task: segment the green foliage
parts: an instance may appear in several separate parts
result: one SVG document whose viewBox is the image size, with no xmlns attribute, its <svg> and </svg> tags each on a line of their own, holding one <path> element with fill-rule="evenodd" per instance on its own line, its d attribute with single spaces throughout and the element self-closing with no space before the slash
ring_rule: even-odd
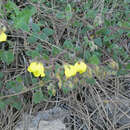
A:
<svg viewBox="0 0 130 130">
<path fill-rule="evenodd" d="M 95 83 L 95 79 L 93 78 L 87 78 L 86 81 L 87 84 L 94 85 Z"/>
<path fill-rule="evenodd" d="M 70 3 L 69 5 L 68 3 L 66 9 L 65 7 L 66 16 L 66 20 L 69 21 L 72 17 L 72 11 Z"/>
<path fill-rule="evenodd" d="M 95 44 L 100 47 L 102 47 L 102 42 L 101 38 L 97 38 L 95 39 L 94 40 Z"/>
<path fill-rule="evenodd" d="M 55 31 L 50 28 L 44 28 L 43 31 L 46 35 L 47 36 L 49 36 L 53 35 L 54 32 Z"/>
<path fill-rule="evenodd" d="M 0 88 L 4 87 L 2 86 L 3 84 L 0 80 Z"/>
<path fill-rule="evenodd" d="M 4 101 L 0 100 L 0 109 L 5 109 L 6 105 Z"/>
<path fill-rule="evenodd" d="M 40 28 L 38 24 L 32 23 L 32 31 L 37 33 L 40 32 Z"/>
<path fill-rule="evenodd" d="M 15 3 L 9 0 L 8 1 L 5 5 L 6 6 L 4 6 L 7 11 L 6 14 L 7 12 L 7 16 L 10 12 L 11 13 L 10 17 L 12 18 L 16 17 L 14 16 L 15 14 L 18 15 L 20 11 L 19 10 L 19 9 Z"/>
<path fill-rule="evenodd" d="M 28 6 L 21 10 L 19 10 L 19 9 L 15 3 L 10 1 L 8 1 L 5 5 L 6 10 L 7 8 L 7 16 L 9 16 L 11 20 L 12 21 L 15 28 L 17 29 L 21 29 L 27 31 L 29 31 L 29 27 L 28 24 L 29 26 L 29 21 L 32 16 L 36 13 L 36 8 L 32 6 Z M 11 12 L 11 16 L 10 14 Z"/>
<path fill-rule="evenodd" d="M 38 0 L 30 0 L 33 2 L 38 2 Z"/>
<path fill-rule="evenodd" d="M 40 35 L 40 39 L 43 40 L 47 40 L 47 36 L 43 31 Z"/>
<path fill-rule="evenodd" d="M 1 80 L 4 76 L 3 72 L 0 72 L 0 78 Z"/>
<path fill-rule="evenodd" d="M 60 50 L 58 48 L 54 47 L 52 47 L 52 55 L 55 56 L 60 53 Z"/>
<path fill-rule="evenodd" d="M 96 12 L 96 11 L 91 9 L 90 11 L 89 9 L 86 15 L 86 19 L 92 18 L 93 20 L 95 18 L 97 13 Z"/>
<path fill-rule="evenodd" d="M 100 64 L 100 62 L 99 58 L 95 55 L 93 55 L 93 56 L 89 58 L 89 63 L 92 64 L 96 64 L 96 65 Z"/>
<path fill-rule="evenodd" d="M 35 35 L 32 35 L 28 37 L 27 41 L 32 44 L 36 42 L 38 39 Z"/>
<path fill-rule="evenodd" d="M 7 104 L 5 105 L 11 105 L 12 107 L 18 109 L 16 110 L 20 110 L 22 108 L 22 104 L 19 100 L 17 96 L 12 96 L 14 97 L 11 97 L 3 101 Z"/>
<path fill-rule="evenodd" d="M 70 91 L 70 88 L 63 86 L 62 85 L 62 89 L 65 95 L 66 94 Z"/>
<path fill-rule="evenodd" d="M 0 50 L 0 56 L 1 60 L 7 64 L 7 65 L 11 64 L 14 60 L 14 56 L 12 51 L 9 50 L 9 51 Z"/>
<path fill-rule="evenodd" d="M 6 87 L 8 90 L 9 91 L 12 93 L 17 93 L 22 91 L 23 90 L 23 86 L 22 83 L 14 80 L 15 81 L 9 81 L 6 83 Z"/>
<path fill-rule="evenodd" d="M 65 40 L 65 41 L 63 45 L 64 48 L 72 50 L 74 48 L 71 40 Z"/>
<path fill-rule="evenodd" d="M 32 16 L 36 13 L 36 8 L 32 7 L 27 7 L 25 8 L 21 11 L 17 14 L 19 15 L 15 15 L 17 16 L 13 19 L 14 21 L 14 25 L 16 29 L 23 29 L 23 26 L 27 26 L 28 28 L 29 21 Z M 27 28 L 25 31 L 28 30 Z"/>
<path fill-rule="evenodd" d="M 42 92 L 41 91 L 37 91 L 33 93 L 33 101 L 35 104 L 39 103 L 44 100 L 44 97 Z"/>
</svg>

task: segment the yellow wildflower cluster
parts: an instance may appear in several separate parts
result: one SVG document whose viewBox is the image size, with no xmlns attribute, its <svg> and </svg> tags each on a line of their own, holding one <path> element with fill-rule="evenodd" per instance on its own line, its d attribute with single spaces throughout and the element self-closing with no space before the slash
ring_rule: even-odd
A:
<svg viewBox="0 0 130 130">
<path fill-rule="evenodd" d="M 65 64 L 64 67 L 65 71 L 65 75 L 67 79 L 71 77 L 76 75 L 78 73 L 82 74 L 82 73 L 86 72 L 87 68 L 87 65 L 82 61 L 78 62 L 76 62 L 75 65 Z M 38 76 L 44 77 L 45 75 L 44 71 L 44 67 L 42 63 L 38 62 L 32 62 L 29 66 L 27 70 L 30 72 L 32 72 L 35 77 L 40 77 Z"/>
<path fill-rule="evenodd" d="M 73 65 L 69 64 L 65 64 L 64 67 L 64 73 L 66 77 L 66 79 L 67 79 L 74 76 L 78 73 L 81 74 L 85 72 L 87 73 L 84 76 L 92 77 L 93 75 L 93 74 L 98 77 L 104 76 L 105 77 L 107 75 L 115 74 L 117 72 L 115 71 L 110 72 L 108 71 L 104 71 L 106 70 L 102 67 L 96 66 L 98 65 L 93 66 L 89 67 L 91 66 L 85 64 L 83 61 L 78 61 L 80 62 L 77 62 Z M 33 62 L 29 65 L 29 66 L 27 70 L 30 72 L 32 72 L 35 77 L 45 77 L 44 69 L 45 71 L 43 64 L 40 62 L 35 62 L 37 61 Z M 117 63 L 113 61 L 111 61 L 109 65 L 112 69 L 118 69 L 118 63 Z M 62 84 L 61 78 L 60 78 L 59 74 L 56 74 L 56 76 L 59 81 L 58 86 L 59 84 L 59 88 L 61 88 Z"/>
<path fill-rule="evenodd" d="M 78 72 L 81 74 L 85 72 L 86 72 L 87 68 L 87 65 L 82 61 L 78 62 L 76 62 L 75 65 L 70 65 L 68 64 L 64 65 L 65 74 L 66 78 L 69 78 L 76 75 L 77 71 Z"/>
<path fill-rule="evenodd" d="M 44 71 L 44 67 L 42 63 L 38 62 L 32 62 L 29 66 L 27 70 L 30 72 L 32 72 L 35 77 L 40 77 L 38 76 L 44 77 L 45 75 Z"/>
<path fill-rule="evenodd" d="M 7 40 L 7 35 L 5 34 L 6 28 L 4 26 L 1 30 L 0 28 L 0 42 L 3 42 Z"/>
</svg>

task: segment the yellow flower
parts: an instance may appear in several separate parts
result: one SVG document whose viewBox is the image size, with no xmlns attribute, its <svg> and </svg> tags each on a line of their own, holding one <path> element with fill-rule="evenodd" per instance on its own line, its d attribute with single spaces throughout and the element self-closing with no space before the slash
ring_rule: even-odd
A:
<svg viewBox="0 0 130 130">
<path fill-rule="evenodd" d="M 87 68 L 87 65 L 82 61 L 75 63 L 74 68 L 75 66 L 76 71 L 80 73 L 81 74 L 85 72 L 86 72 Z"/>
<path fill-rule="evenodd" d="M 65 74 L 65 75 L 67 79 L 71 77 L 76 75 L 77 72 L 76 71 L 75 66 L 67 64 L 65 66 L 64 64 Z"/>
<path fill-rule="evenodd" d="M 40 77 L 38 76 L 44 77 L 45 75 L 44 71 L 44 67 L 42 63 L 36 62 L 32 62 L 29 66 L 27 70 L 30 72 L 32 72 L 35 77 Z"/>
<path fill-rule="evenodd" d="M 0 35 L 0 42 L 3 42 L 7 40 L 7 35 L 3 32 L 1 32 Z"/>
</svg>

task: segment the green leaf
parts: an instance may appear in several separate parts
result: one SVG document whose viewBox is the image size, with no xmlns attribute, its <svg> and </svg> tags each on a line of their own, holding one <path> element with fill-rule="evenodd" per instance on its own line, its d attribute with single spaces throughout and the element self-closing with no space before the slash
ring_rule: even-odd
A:
<svg viewBox="0 0 130 130">
<path fill-rule="evenodd" d="M 3 82 L 0 81 L 0 88 L 4 87 L 3 86 Z"/>
<path fill-rule="evenodd" d="M 4 61 L 7 65 L 11 64 L 14 60 L 14 56 L 12 51 L 3 51 L 2 55 L 1 56 L 2 61 Z"/>
<path fill-rule="evenodd" d="M 60 50 L 58 48 L 54 47 L 52 47 L 52 55 L 55 56 L 60 53 Z"/>
<path fill-rule="evenodd" d="M 11 105 L 12 107 L 18 109 L 16 110 L 20 110 L 22 107 L 22 101 L 21 103 L 18 99 L 18 96 L 14 96 L 12 97 L 11 97 L 5 100 L 5 102 L 7 105 Z"/>
<path fill-rule="evenodd" d="M 121 26 L 129 29 L 130 27 L 130 22 L 127 22 L 125 21 L 121 23 Z"/>
<path fill-rule="evenodd" d="M 91 9 L 90 11 L 89 9 L 86 15 L 87 20 L 89 18 L 93 18 L 93 20 L 96 16 L 97 12 L 96 11 Z"/>
<path fill-rule="evenodd" d="M 21 102 L 17 101 L 15 101 L 10 105 L 13 107 L 17 109 L 17 110 L 21 110 L 22 106 Z"/>
<path fill-rule="evenodd" d="M 43 29 L 43 32 L 48 36 L 50 36 L 54 34 L 54 30 L 50 29 L 52 28 L 47 28 L 47 27 Z"/>
<path fill-rule="evenodd" d="M 17 82 L 18 81 L 10 81 L 6 83 L 6 87 L 10 92 L 15 93 L 13 92 L 17 93 L 22 91 L 23 89 L 23 88 L 22 84 Z"/>
<path fill-rule="evenodd" d="M 22 29 L 22 27 L 25 23 L 25 26 L 27 24 L 28 26 L 29 22 L 29 21 L 33 14 L 34 15 L 36 12 L 36 8 L 32 6 L 33 7 L 27 7 L 22 10 L 15 18 L 14 16 L 14 25 L 16 29 Z"/>
<path fill-rule="evenodd" d="M 120 69 L 117 73 L 118 76 L 123 75 L 129 74 L 129 71 L 126 69 Z"/>
<path fill-rule="evenodd" d="M 107 20 L 105 17 L 104 19 L 104 23 L 106 27 L 109 27 L 111 24 L 110 20 Z"/>
<path fill-rule="evenodd" d="M 74 48 L 72 43 L 71 40 L 65 40 L 64 45 L 63 43 L 63 47 L 71 50 Z"/>
<path fill-rule="evenodd" d="M 32 23 L 32 31 L 35 32 L 40 32 L 40 26 L 38 24 Z"/>
<path fill-rule="evenodd" d="M 40 55 L 38 51 L 36 50 L 30 50 L 25 52 L 26 54 L 27 55 L 33 58 L 32 59 L 36 58 L 34 57 L 39 57 Z"/>
<path fill-rule="evenodd" d="M 88 30 L 87 26 L 85 26 L 81 31 L 80 33 L 83 34 L 87 32 Z"/>
<path fill-rule="evenodd" d="M 50 90 L 48 90 L 48 94 L 52 97 L 53 96 L 53 92 L 50 88 Z"/>
<path fill-rule="evenodd" d="M 33 96 L 33 102 L 36 104 L 41 102 L 42 100 L 43 102 L 44 97 L 41 91 L 38 91 L 34 93 Z"/>
<path fill-rule="evenodd" d="M 10 105 L 18 110 L 20 110 L 22 107 L 22 103 L 18 100 L 18 96 L 15 96 L 10 98 L 11 101 L 10 102 L 11 104 Z"/>
<path fill-rule="evenodd" d="M 119 34 L 121 35 L 125 32 L 124 31 L 123 29 L 118 29 Z"/>
<path fill-rule="evenodd" d="M 9 88 L 16 87 L 16 81 L 8 81 L 6 84 L 6 88 L 11 89 Z"/>
<path fill-rule="evenodd" d="M 19 27 L 20 28 L 24 31 L 29 32 L 30 30 L 29 26 L 25 23 L 24 22 L 22 23 L 21 24 Z"/>
<path fill-rule="evenodd" d="M 43 46 L 39 43 L 36 48 L 37 52 L 42 53 L 43 51 Z"/>
<path fill-rule="evenodd" d="M 37 84 L 38 83 L 38 79 L 34 77 L 32 77 L 32 84 Z"/>
<path fill-rule="evenodd" d="M 44 33 L 44 32 L 40 34 L 40 39 L 42 40 L 46 40 L 48 36 Z"/>
<path fill-rule="evenodd" d="M 38 0 L 30 0 L 33 2 L 38 2 Z"/>
<path fill-rule="evenodd" d="M 85 36 L 84 38 L 86 46 L 87 45 L 89 45 L 89 42 L 88 37 Z"/>
<path fill-rule="evenodd" d="M 67 7 L 65 9 L 66 12 L 69 13 L 70 13 L 72 9 L 71 10 L 71 5 L 69 4 L 67 4 Z"/>
<path fill-rule="evenodd" d="M 42 54 L 43 59 L 48 61 L 49 60 L 49 56 L 48 55 L 44 53 L 45 54 Z"/>
<path fill-rule="evenodd" d="M 90 51 L 86 50 L 88 51 L 85 51 L 85 60 L 88 61 L 88 60 L 91 56 Z"/>
<path fill-rule="evenodd" d="M 18 15 L 19 13 L 19 9 L 15 3 L 9 0 L 4 6 L 8 14 L 9 13 L 10 13 L 14 10 L 15 13 L 13 14 L 16 15 L 14 14 Z"/>
<path fill-rule="evenodd" d="M 23 86 L 18 84 L 15 88 L 15 85 L 13 88 L 12 86 L 12 91 L 14 91 L 16 93 L 21 92 L 23 90 Z"/>
<path fill-rule="evenodd" d="M 95 44 L 99 46 L 100 47 L 102 47 L 102 42 L 101 38 L 96 38 L 98 39 L 94 39 Z"/>
<path fill-rule="evenodd" d="M 71 10 L 71 5 L 69 4 L 68 3 L 66 9 L 65 7 L 66 16 L 66 20 L 69 21 L 71 19 L 72 15 L 72 10 L 71 12 L 72 8 Z"/>
<path fill-rule="evenodd" d="M 105 35 L 106 33 L 107 28 L 106 30 L 106 28 L 102 28 L 96 31 L 97 36 L 98 35 Z"/>
<path fill-rule="evenodd" d="M 0 78 L 1 80 L 4 76 L 3 72 L 0 72 Z"/>
<path fill-rule="evenodd" d="M 99 58 L 95 55 L 93 55 L 93 56 L 89 58 L 89 62 L 90 64 L 94 64 L 98 65 L 100 62 Z"/>
<path fill-rule="evenodd" d="M 36 42 L 38 39 L 38 38 L 33 35 L 32 35 L 28 37 L 27 41 L 32 44 Z"/>
<path fill-rule="evenodd" d="M 87 84 L 94 85 L 96 83 L 94 78 L 87 78 L 86 81 Z"/>
<path fill-rule="evenodd" d="M 64 94 L 67 94 L 70 90 L 70 88 L 62 85 L 62 89 Z"/>
<path fill-rule="evenodd" d="M 128 63 L 125 68 L 128 70 L 130 70 L 130 63 Z"/>
<path fill-rule="evenodd" d="M 91 4 L 88 0 L 84 5 L 84 9 L 87 10 L 89 10 L 91 6 Z"/>
<path fill-rule="evenodd" d="M 3 109 L 1 110 L 5 109 L 6 105 L 4 101 L 0 100 L 0 109 Z"/>
<path fill-rule="evenodd" d="M 19 83 L 22 83 L 23 81 L 22 77 L 21 76 L 17 76 L 19 77 L 16 77 L 16 81 Z"/>
<path fill-rule="evenodd" d="M 74 49 L 76 52 L 77 53 L 81 51 L 82 51 L 82 47 L 80 46 L 76 46 Z"/>
<path fill-rule="evenodd" d="M 74 21 L 73 24 L 74 27 L 82 27 L 83 25 L 83 23 L 79 21 Z"/>
</svg>

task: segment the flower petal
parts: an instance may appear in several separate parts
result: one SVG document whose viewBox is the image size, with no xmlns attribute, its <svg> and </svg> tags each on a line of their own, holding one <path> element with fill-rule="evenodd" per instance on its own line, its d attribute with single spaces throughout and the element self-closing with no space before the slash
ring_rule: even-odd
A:
<svg viewBox="0 0 130 130">
<path fill-rule="evenodd" d="M 86 72 L 87 68 L 87 65 L 82 61 L 75 63 L 75 65 L 74 65 L 76 69 L 76 71 L 80 73 L 81 74 L 85 72 Z"/>
<path fill-rule="evenodd" d="M 3 31 L 0 35 L 0 42 L 3 42 L 7 40 L 7 36 Z"/>
<path fill-rule="evenodd" d="M 66 78 L 69 78 L 76 75 L 76 70 L 74 66 L 72 65 L 64 65 L 65 73 Z"/>
<path fill-rule="evenodd" d="M 27 70 L 30 72 L 32 72 L 36 69 L 37 63 L 36 62 L 32 62 L 29 66 Z"/>
</svg>

